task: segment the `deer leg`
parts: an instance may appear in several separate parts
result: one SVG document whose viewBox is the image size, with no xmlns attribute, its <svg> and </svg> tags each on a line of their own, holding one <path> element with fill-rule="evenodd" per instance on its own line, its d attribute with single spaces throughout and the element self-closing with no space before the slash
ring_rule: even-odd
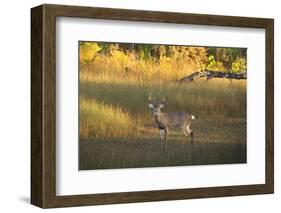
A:
<svg viewBox="0 0 281 213">
<path fill-rule="evenodd" d="M 167 139 L 168 129 L 165 129 L 165 148 L 167 151 Z"/>
<path fill-rule="evenodd" d="M 182 127 L 182 131 L 185 136 L 189 136 L 188 135 L 186 131 L 185 127 Z"/>
<path fill-rule="evenodd" d="M 194 133 L 193 132 L 190 128 L 190 123 L 186 126 L 185 131 L 186 129 L 186 134 L 189 135 L 190 135 L 191 139 L 191 149 L 190 150 L 191 162 L 193 165 L 193 157 L 194 153 L 193 140 Z"/>
<path fill-rule="evenodd" d="M 186 135 L 190 135 L 192 131 L 190 128 L 190 124 L 188 124 L 185 128 Z"/>
<path fill-rule="evenodd" d="M 193 139 L 194 133 L 191 131 L 190 135 L 191 139 L 191 164 L 195 163 L 194 162 L 194 154 L 195 152 L 193 144 Z"/>
<path fill-rule="evenodd" d="M 192 130 L 190 128 L 190 124 L 188 124 L 185 128 L 186 137 L 188 135 L 190 135 L 191 139 L 191 143 L 193 144 L 193 138 L 194 134 Z"/>
<path fill-rule="evenodd" d="M 161 150 L 162 148 L 162 144 L 165 138 L 165 130 L 163 129 L 159 129 L 160 136 L 160 140 Z"/>
<path fill-rule="evenodd" d="M 193 145 L 194 137 L 194 133 L 192 132 L 190 133 L 191 141 L 192 146 Z"/>
</svg>

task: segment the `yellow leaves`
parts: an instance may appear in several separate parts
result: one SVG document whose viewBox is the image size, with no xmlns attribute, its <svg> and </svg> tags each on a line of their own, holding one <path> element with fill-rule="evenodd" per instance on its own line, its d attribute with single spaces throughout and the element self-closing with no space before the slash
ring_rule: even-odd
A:
<svg viewBox="0 0 281 213">
<path fill-rule="evenodd" d="M 124 66 L 126 66 L 127 65 L 129 61 L 129 57 L 122 51 L 120 51 L 115 49 L 111 51 L 112 59 L 116 61 L 115 62 L 120 64 Z"/>
<path fill-rule="evenodd" d="M 102 49 L 97 43 L 93 42 L 81 42 L 80 45 L 80 51 L 79 49 L 80 55 L 80 63 L 88 63 L 93 60 L 97 53 Z"/>
<path fill-rule="evenodd" d="M 215 60 L 214 56 L 212 55 L 211 54 L 208 58 L 209 61 L 211 62 Z"/>
<path fill-rule="evenodd" d="M 232 62 L 231 66 L 231 70 L 227 70 L 227 71 L 236 72 L 242 72 L 247 70 L 247 62 L 245 58 L 237 57 L 234 62 Z M 226 69 L 222 62 L 218 61 L 216 61 L 214 56 L 212 55 L 211 54 L 208 58 L 209 61 L 207 67 L 205 67 L 209 70 L 218 71 L 226 71 Z"/>
<path fill-rule="evenodd" d="M 237 58 L 232 64 L 232 71 L 235 72 L 242 72 L 247 70 L 247 66 L 246 59 L 244 58 Z"/>
<path fill-rule="evenodd" d="M 208 58 L 208 62 L 209 61 L 206 67 L 208 70 L 217 71 L 225 71 L 225 68 L 223 64 L 221 63 L 223 62 L 217 61 L 216 61 L 214 56 L 212 55 L 211 54 Z"/>
</svg>

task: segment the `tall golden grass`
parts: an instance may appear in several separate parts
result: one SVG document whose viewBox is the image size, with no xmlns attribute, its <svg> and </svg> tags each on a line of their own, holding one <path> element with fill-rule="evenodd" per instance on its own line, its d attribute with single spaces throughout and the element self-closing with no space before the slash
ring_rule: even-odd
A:
<svg viewBox="0 0 281 213">
<path fill-rule="evenodd" d="M 201 69 L 201 65 L 198 60 L 188 62 L 177 58 L 161 57 L 158 62 L 152 58 L 148 60 L 142 60 L 132 53 L 126 54 L 121 51 L 115 50 L 109 55 L 98 55 L 89 63 L 80 63 L 80 136 L 82 139 L 101 138 L 117 138 L 138 136 L 141 128 L 148 127 L 152 127 L 152 122 L 151 113 L 148 107 L 148 97 L 150 93 L 156 101 L 160 101 L 165 96 L 167 105 L 163 111 L 183 111 L 193 113 L 197 119 L 214 119 L 218 120 L 239 118 L 246 119 L 246 81 L 240 80 L 213 79 L 207 82 L 205 79 L 190 83 L 179 83 L 175 81 L 179 79 Z"/>
<path fill-rule="evenodd" d="M 144 82 L 151 81 L 172 81 L 177 80 L 189 74 L 195 70 L 199 71 L 205 68 L 203 61 L 206 61 L 205 54 L 205 48 L 196 47 L 198 48 L 191 47 L 187 50 L 193 53 L 193 59 L 187 56 L 189 52 L 185 54 L 180 55 L 176 55 L 172 57 L 162 56 L 157 61 L 153 58 L 148 60 L 144 60 L 140 59 L 136 53 L 131 52 L 126 54 L 119 50 L 113 49 L 110 54 L 103 55 L 101 54 L 95 55 L 95 56 L 90 63 L 83 63 L 85 57 L 82 51 L 80 51 L 80 62 L 81 72 L 85 71 L 91 75 L 93 74 L 113 79 L 117 76 L 121 78 L 131 79 Z"/>
<path fill-rule="evenodd" d="M 127 112 L 125 112 L 121 109 L 110 105 L 95 101 L 94 99 L 90 100 L 80 99 L 80 137 L 84 139 L 89 139 L 101 137 L 105 138 L 113 138 L 132 135 L 136 132 L 135 131 L 136 125 L 133 124 L 132 120 Z"/>
</svg>

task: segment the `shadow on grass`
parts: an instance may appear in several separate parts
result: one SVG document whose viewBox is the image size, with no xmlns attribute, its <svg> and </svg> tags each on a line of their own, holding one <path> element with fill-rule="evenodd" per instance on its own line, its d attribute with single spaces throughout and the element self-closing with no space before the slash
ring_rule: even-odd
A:
<svg viewBox="0 0 281 213">
<path fill-rule="evenodd" d="M 194 143 L 192 148 L 190 141 L 185 143 L 178 141 L 169 141 L 167 150 L 162 148 L 158 139 L 136 139 L 128 141 L 124 140 L 116 140 L 112 141 L 103 139 L 102 140 L 80 141 L 79 152 L 80 161 L 79 162 L 79 169 L 82 170 L 103 169 L 126 168 L 156 167 L 169 166 L 203 165 L 220 164 L 246 163 L 246 144 L 236 143 Z"/>
</svg>

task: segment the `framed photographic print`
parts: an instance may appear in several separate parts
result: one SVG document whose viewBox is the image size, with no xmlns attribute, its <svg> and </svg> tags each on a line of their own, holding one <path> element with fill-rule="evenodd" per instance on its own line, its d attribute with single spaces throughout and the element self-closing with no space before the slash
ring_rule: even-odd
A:
<svg viewBox="0 0 281 213">
<path fill-rule="evenodd" d="M 86 7 L 55 5 L 42 5 L 31 9 L 31 124 L 31 203 L 43 208 L 185 199 L 274 193 L 274 19 L 208 15 Z"/>
</svg>

